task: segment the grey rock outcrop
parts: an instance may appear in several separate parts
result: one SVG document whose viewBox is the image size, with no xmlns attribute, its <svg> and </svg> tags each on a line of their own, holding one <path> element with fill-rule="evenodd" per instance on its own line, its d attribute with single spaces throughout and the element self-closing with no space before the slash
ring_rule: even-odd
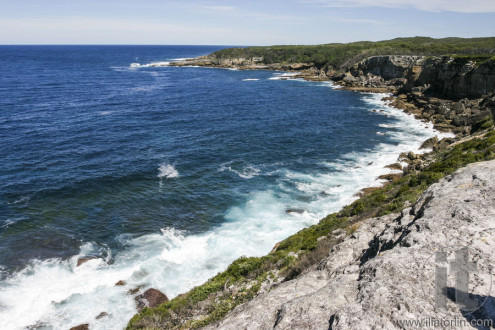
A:
<svg viewBox="0 0 495 330">
<path fill-rule="evenodd" d="M 452 328 L 472 329 L 469 322 L 486 322 L 475 327 L 483 330 L 488 321 L 495 325 L 495 291 L 490 293 L 495 263 L 495 160 L 467 166 L 430 187 L 412 207 L 404 209 L 401 213 L 363 221 L 358 229 L 341 243 L 333 247 L 325 259 L 295 279 L 283 283 L 237 307 L 218 323 L 207 327 L 211 329 L 368 329 L 422 328 L 403 322 L 457 322 Z M 442 288 L 439 295 L 435 296 L 435 251 L 447 252 L 448 262 L 454 261 L 453 255 L 463 247 L 469 247 L 468 261 L 476 263 L 476 270 L 472 271 L 469 282 L 469 292 L 479 308 L 474 311 L 467 311 L 456 303 L 456 294 L 463 294 L 455 289 L 455 275 L 449 270 L 447 286 Z M 438 302 L 444 301 L 446 309 L 442 309 Z"/>
<path fill-rule="evenodd" d="M 479 64 L 459 58 L 455 58 L 447 56 L 439 56 L 433 57 L 402 55 L 385 55 L 383 56 L 372 56 L 358 63 L 349 69 L 350 73 L 355 77 L 357 82 L 364 86 L 371 86 L 378 76 L 384 79 L 383 85 L 397 86 L 405 93 L 411 92 L 424 93 L 453 99 L 468 98 L 478 98 L 491 93 L 495 91 L 495 69 L 492 61 Z"/>
<path fill-rule="evenodd" d="M 398 79 L 407 77 L 413 67 L 423 65 L 425 61 L 425 57 L 421 56 L 395 55 L 390 55 L 388 56 L 374 56 L 360 62 L 351 69 L 351 73 L 354 75 L 361 75 L 371 73 L 369 74 L 380 76 L 386 80 Z"/>
</svg>

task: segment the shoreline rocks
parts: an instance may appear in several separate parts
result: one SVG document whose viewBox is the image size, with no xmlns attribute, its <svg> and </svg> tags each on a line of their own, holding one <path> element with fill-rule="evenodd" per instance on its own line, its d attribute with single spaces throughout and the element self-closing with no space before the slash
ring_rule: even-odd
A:
<svg viewBox="0 0 495 330">
<path fill-rule="evenodd" d="M 165 294 L 158 290 L 153 288 L 151 288 L 147 290 L 142 294 L 135 297 L 136 304 L 138 311 L 141 311 L 143 308 L 148 307 L 155 307 L 161 304 L 169 301 L 168 297 Z"/>
<path fill-rule="evenodd" d="M 70 330 L 89 330 L 89 324 L 83 324 L 73 327 L 71 327 Z"/>
</svg>

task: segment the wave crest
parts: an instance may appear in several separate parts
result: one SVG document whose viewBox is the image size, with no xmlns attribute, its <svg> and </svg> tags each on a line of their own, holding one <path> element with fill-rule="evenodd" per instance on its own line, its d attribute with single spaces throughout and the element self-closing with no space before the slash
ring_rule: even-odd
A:
<svg viewBox="0 0 495 330">
<path fill-rule="evenodd" d="M 159 174 L 157 175 L 159 179 L 167 178 L 167 179 L 171 178 L 175 178 L 179 177 L 179 173 L 175 168 L 173 165 L 168 164 L 164 163 L 158 168 Z"/>
</svg>

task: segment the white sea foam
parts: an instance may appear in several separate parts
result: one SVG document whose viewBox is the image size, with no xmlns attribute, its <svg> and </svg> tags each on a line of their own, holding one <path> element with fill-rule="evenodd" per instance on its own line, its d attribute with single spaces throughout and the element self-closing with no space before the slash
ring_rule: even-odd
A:
<svg viewBox="0 0 495 330">
<path fill-rule="evenodd" d="M 255 78 L 245 78 L 247 79 L 242 79 L 242 81 L 259 81 L 259 79 Z"/>
<path fill-rule="evenodd" d="M 264 191 L 253 191 L 244 202 L 230 208 L 224 215 L 226 222 L 208 232 L 193 235 L 170 228 L 165 228 L 159 233 L 136 237 L 126 234 L 117 238 L 125 248 L 111 259 L 109 248 L 92 243 L 84 243 L 79 254 L 68 260 L 53 259 L 33 262 L 23 270 L 0 282 L 0 315 L 1 329 L 20 329 L 37 324 L 44 324 L 54 329 L 66 329 L 82 323 L 89 323 L 91 329 L 122 329 L 136 311 L 133 298 L 127 291 L 141 285 L 157 288 L 172 298 L 215 275 L 239 256 L 260 256 L 269 252 L 275 243 L 304 227 L 315 223 L 326 214 L 337 211 L 344 205 L 356 199 L 355 195 L 361 188 L 380 184 L 379 175 L 392 172 L 385 165 L 395 162 L 399 153 L 410 150 L 417 152 L 422 141 L 436 135 L 441 138 L 447 135 L 426 127 L 412 116 L 384 104 L 381 100 L 382 95 L 362 95 L 366 102 L 382 109 L 386 115 L 398 122 L 397 129 L 388 130 L 387 134 L 395 143 L 383 144 L 361 153 L 354 152 L 323 163 L 329 170 L 316 172 L 297 172 L 281 168 L 277 174 L 283 174 L 277 185 Z M 224 164 L 224 169 L 246 177 L 259 174 L 255 166 L 250 172 L 246 170 L 250 165 L 237 166 L 233 171 L 234 163 Z M 159 168 L 159 179 L 177 177 L 178 173 L 172 165 L 164 163 Z M 91 260 L 76 268 L 77 259 L 83 256 L 101 256 L 101 259 Z M 310 197 L 309 202 L 301 200 L 294 196 L 303 194 Z M 125 286 L 114 286 L 119 279 L 127 282 Z M 110 314 L 106 317 L 95 319 L 102 311 Z"/>
<path fill-rule="evenodd" d="M 385 124 L 380 124 L 377 126 L 384 128 L 398 128 L 403 127 L 399 124 L 387 124 L 383 123 Z"/>
<path fill-rule="evenodd" d="M 241 170 L 237 170 L 231 166 L 233 162 L 227 162 L 229 163 L 222 164 L 218 171 L 221 172 L 225 171 L 229 171 L 236 174 L 240 177 L 244 179 L 250 179 L 254 177 L 259 175 L 262 171 L 260 169 L 252 165 L 250 165 L 244 166 Z"/>
<path fill-rule="evenodd" d="M 156 176 L 161 179 L 165 178 L 169 179 L 170 178 L 175 178 L 179 177 L 179 173 L 175 168 L 174 166 L 169 164 L 164 163 L 160 165 L 159 169 L 158 167 L 159 174 Z"/>
<path fill-rule="evenodd" d="M 298 75 L 298 73 L 286 72 L 282 72 L 284 73 L 274 73 L 272 77 L 268 78 L 268 80 L 285 80 L 294 79 L 294 77 Z"/>
<path fill-rule="evenodd" d="M 163 61 L 161 62 L 154 62 L 146 64 L 135 63 L 131 63 L 130 66 L 130 68 L 141 68 L 158 67 L 162 67 L 169 66 L 170 62 Z"/>
<path fill-rule="evenodd" d="M 332 81 L 321 81 L 323 82 L 318 82 L 317 85 L 320 86 L 329 87 L 333 89 L 340 89 L 344 87 L 337 84 Z M 312 83 L 315 83 L 313 82 L 309 81 Z"/>
</svg>

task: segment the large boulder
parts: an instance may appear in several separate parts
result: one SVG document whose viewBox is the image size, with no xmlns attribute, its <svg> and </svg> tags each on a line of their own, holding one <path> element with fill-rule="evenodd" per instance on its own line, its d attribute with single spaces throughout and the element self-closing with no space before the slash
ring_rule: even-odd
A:
<svg viewBox="0 0 495 330">
<path fill-rule="evenodd" d="M 151 288 L 147 290 L 142 294 L 135 297 L 136 303 L 138 310 L 142 310 L 145 307 L 155 307 L 161 304 L 169 301 L 168 297 L 165 294 L 158 290 L 153 288 Z"/>
</svg>

